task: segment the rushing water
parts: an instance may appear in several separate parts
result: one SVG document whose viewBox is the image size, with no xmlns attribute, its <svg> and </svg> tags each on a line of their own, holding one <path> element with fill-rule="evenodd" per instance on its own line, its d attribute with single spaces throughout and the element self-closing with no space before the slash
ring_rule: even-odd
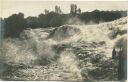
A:
<svg viewBox="0 0 128 82">
<path fill-rule="evenodd" d="M 122 23 L 125 24 L 123 20 L 121 23 L 117 20 L 116 22 L 113 22 L 96 25 L 78 25 L 62 26 L 58 28 L 54 29 L 31 29 L 25 30 L 24 30 L 23 34 L 22 32 L 19 39 L 15 39 L 7 38 L 9 39 L 4 39 L 2 48 L 0 48 L 1 50 L 0 59 L 4 63 L 0 63 L 1 68 L 0 73 L 3 75 L 0 77 L 3 77 L 10 80 L 10 79 L 19 80 L 79 80 L 86 79 L 87 79 L 88 74 L 89 76 L 88 71 L 91 71 L 92 77 L 96 79 L 105 80 L 115 80 L 116 78 L 115 71 L 116 71 L 114 67 L 116 67 L 115 61 L 111 60 L 111 55 L 112 49 L 116 39 L 111 39 L 107 36 L 110 32 L 109 27 L 113 27 L 115 24 L 118 25 Z M 1 39 L 3 36 L 2 37 L 3 34 L 1 29 L 1 31 Z M 97 76 L 92 74 L 97 73 Z M 98 66 L 102 65 L 102 67 Z M 103 73 L 106 72 L 106 74 Z M 1 27 L 2 29 L 2 24 Z M 60 38 L 62 39 L 57 39 Z"/>
</svg>

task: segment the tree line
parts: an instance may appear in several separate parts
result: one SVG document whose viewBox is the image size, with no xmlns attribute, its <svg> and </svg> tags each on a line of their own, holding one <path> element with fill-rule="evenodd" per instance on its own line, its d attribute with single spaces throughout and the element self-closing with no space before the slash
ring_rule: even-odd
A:
<svg viewBox="0 0 128 82">
<path fill-rule="evenodd" d="M 115 20 L 120 18 L 123 17 L 127 16 L 127 11 L 104 11 L 96 10 L 89 12 L 81 12 L 81 9 L 76 7 L 78 6 L 75 4 L 71 4 L 70 7 L 70 13 L 66 14 L 63 13 L 59 6 L 55 6 L 55 11 L 50 11 L 46 9 L 43 11 L 46 13 L 42 13 L 37 16 L 38 17 L 34 16 L 30 16 L 26 18 L 24 18 L 24 14 L 23 13 L 13 14 L 7 18 L 3 18 L 5 19 L 3 20 L 5 24 L 4 23 L 5 33 L 5 37 L 18 37 L 21 32 L 25 29 L 30 28 L 34 29 L 35 28 L 40 28 L 57 27 L 65 24 L 69 24 L 68 23 L 67 21 L 73 18 L 76 18 L 80 20 L 85 24 L 87 24 L 92 21 L 93 22 L 98 24 L 98 23 L 102 22 L 106 22 Z"/>
</svg>

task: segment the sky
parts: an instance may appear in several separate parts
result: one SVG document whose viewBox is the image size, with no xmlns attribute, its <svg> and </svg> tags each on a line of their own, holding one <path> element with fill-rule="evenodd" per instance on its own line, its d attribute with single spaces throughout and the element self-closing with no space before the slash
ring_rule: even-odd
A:
<svg viewBox="0 0 128 82">
<path fill-rule="evenodd" d="M 44 13 L 44 9 L 47 9 L 51 11 L 55 11 L 54 10 L 55 5 L 61 6 L 60 7 L 64 14 L 65 13 L 69 13 L 70 11 L 70 4 L 76 4 L 78 8 L 79 8 L 83 11 L 81 12 L 92 11 L 96 9 L 101 10 L 127 10 L 128 6 L 127 7 L 128 1 L 70 1 L 72 0 L 68 1 L 60 0 L 61 1 L 53 0 L 55 1 L 46 0 L 48 1 L 44 0 L 0 0 L 0 11 L 1 9 L 0 13 L 0 17 L 5 18 L 12 15 L 13 14 L 21 12 L 24 13 L 25 17 L 32 16 L 37 16 L 41 13 Z"/>
</svg>

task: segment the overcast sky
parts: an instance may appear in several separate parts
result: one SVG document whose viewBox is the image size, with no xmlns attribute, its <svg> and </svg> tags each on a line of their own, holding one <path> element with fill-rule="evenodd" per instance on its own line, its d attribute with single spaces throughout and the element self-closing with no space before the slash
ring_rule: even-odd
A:
<svg viewBox="0 0 128 82">
<path fill-rule="evenodd" d="M 69 13 L 70 11 L 70 4 L 75 3 L 73 4 L 77 4 L 78 8 L 81 8 L 82 12 L 87 11 L 91 11 L 96 9 L 101 10 L 126 10 L 127 7 L 128 9 L 128 2 L 124 1 L 52 1 L 36 0 L 0 0 L 1 1 L 0 3 L 0 7 L 2 10 L 0 14 L 1 17 L 7 17 L 15 13 L 22 12 L 24 13 L 25 17 L 30 16 L 37 16 L 41 13 L 44 13 L 44 9 L 47 9 L 51 11 L 54 11 L 54 6 L 56 5 L 60 6 L 64 14 L 65 13 Z"/>
</svg>

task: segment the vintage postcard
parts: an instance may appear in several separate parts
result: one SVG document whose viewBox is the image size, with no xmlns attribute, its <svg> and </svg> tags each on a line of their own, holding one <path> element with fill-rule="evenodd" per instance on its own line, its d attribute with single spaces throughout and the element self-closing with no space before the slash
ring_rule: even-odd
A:
<svg viewBox="0 0 128 82">
<path fill-rule="evenodd" d="M 127 23 L 128 17 L 127 15 L 128 1 L 90 1 L 68 0 L 70 1 L 64 0 L 4 0 L 0 0 L 0 11 L 1 9 L 0 16 L 0 80 L 3 81 L 87 81 L 85 82 L 93 81 L 91 82 L 98 81 L 127 81 L 127 30 L 128 26 Z"/>
</svg>

